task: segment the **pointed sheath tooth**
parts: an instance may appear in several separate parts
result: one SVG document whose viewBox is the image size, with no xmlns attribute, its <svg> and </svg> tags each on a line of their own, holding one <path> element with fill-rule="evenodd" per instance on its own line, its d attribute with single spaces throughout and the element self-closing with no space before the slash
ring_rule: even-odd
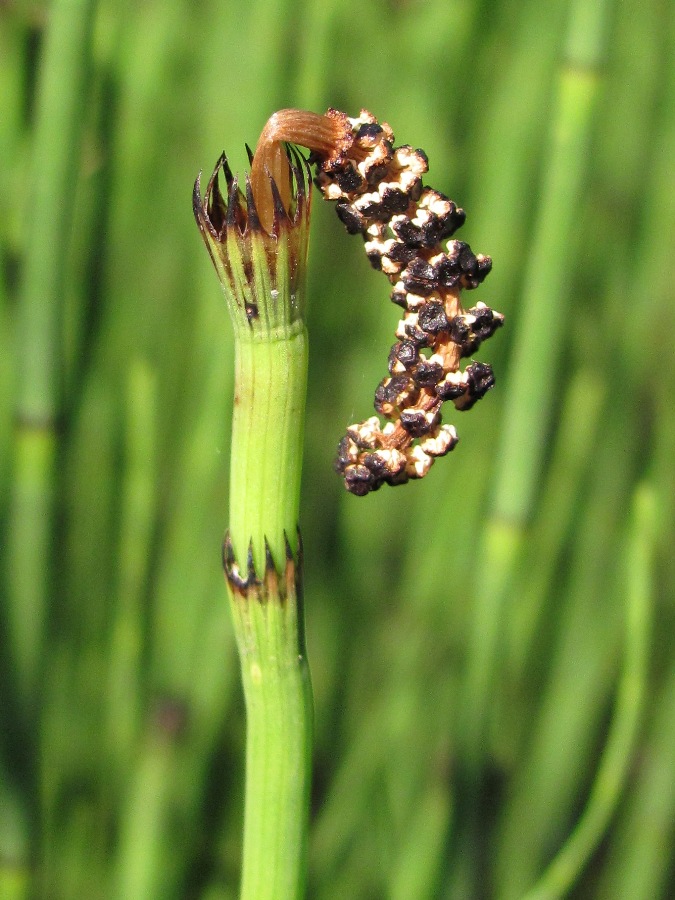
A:
<svg viewBox="0 0 675 900">
<path fill-rule="evenodd" d="M 228 213 L 227 206 L 221 192 L 217 168 L 215 178 L 211 181 L 207 193 L 209 204 L 209 216 L 212 227 L 219 237 L 221 236 L 226 222 Z"/>
<path fill-rule="evenodd" d="M 249 165 L 252 165 L 254 156 L 254 154 L 247 142 L 245 145 L 245 147 L 249 161 Z"/>
<path fill-rule="evenodd" d="M 252 231 L 259 231 L 262 227 L 258 215 L 249 176 L 247 174 L 246 179 L 246 193 L 247 215 L 247 230 Z"/>
<path fill-rule="evenodd" d="M 297 551 L 294 558 L 293 552 L 286 531 L 284 533 L 286 560 L 285 574 L 287 595 L 291 596 L 295 593 L 295 599 L 299 612 L 299 626 L 304 629 L 304 617 L 302 613 L 304 592 L 303 577 L 303 564 L 304 552 L 301 532 L 299 526 L 296 526 Z M 302 643 L 304 644 L 304 637 Z"/>
<path fill-rule="evenodd" d="M 249 542 L 247 554 L 247 585 L 250 586 L 259 583 L 255 567 L 253 551 L 253 544 L 252 539 Z"/>
<path fill-rule="evenodd" d="M 279 576 L 279 572 L 277 571 L 267 537 L 264 538 L 265 548 L 265 569 L 263 581 L 265 587 L 259 596 L 262 601 L 277 597 L 282 601 L 284 598 L 284 590 L 280 591 Z"/>
<path fill-rule="evenodd" d="M 294 563 L 294 558 L 293 553 L 289 538 L 287 533 L 284 529 L 285 558 L 287 563 Z M 299 527 L 298 529 L 298 539 L 300 542 Z M 300 547 L 300 544 L 297 545 Z"/>
<path fill-rule="evenodd" d="M 271 571 L 276 571 L 274 561 L 269 543 L 266 536 L 264 540 L 265 548 L 265 567 L 267 574 Z"/>
<path fill-rule="evenodd" d="M 232 571 L 235 561 L 234 553 L 231 539 L 229 531 L 227 531 L 224 538 L 222 546 L 222 564 L 225 574 L 229 576 Z"/>
<path fill-rule="evenodd" d="M 240 195 L 237 176 L 235 176 L 229 186 L 227 209 L 227 215 L 226 224 L 228 228 L 236 226 L 239 221 L 239 197 Z"/>
<path fill-rule="evenodd" d="M 234 176 L 232 172 L 226 155 L 223 150 L 218 162 L 222 169 L 228 188 L 232 181 Z"/>
<path fill-rule="evenodd" d="M 295 185 L 295 189 L 297 193 L 302 193 L 305 189 L 304 163 L 304 159 L 295 146 L 289 143 L 286 148 L 287 150 L 287 156 L 291 170 L 291 183 Z"/>
<path fill-rule="evenodd" d="M 218 160 L 210 177 L 206 188 L 205 195 L 205 200 L 208 200 L 210 197 L 218 178 L 218 175 L 222 165 L 222 155 Z"/>
<path fill-rule="evenodd" d="M 224 160 L 224 153 L 218 160 L 208 182 L 204 196 L 203 207 L 204 213 L 208 220 L 209 230 L 215 235 L 219 237 L 223 229 L 227 214 L 227 208 L 220 191 L 219 180 L 219 176 Z"/>
<path fill-rule="evenodd" d="M 289 162 L 291 169 L 291 182 L 295 189 L 295 208 L 291 220 L 293 225 L 297 225 L 304 212 L 305 204 L 309 203 L 309 185 L 311 181 L 311 174 L 306 160 L 294 145 L 288 145 Z"/>
<path fill-rule="evenodd" d="M 228 187 L 233 178 L 225 152 L 222 151 L 216 162 L 212 178 L 214 180 L 222 170 Z"/>
<path fill-rule="evenodd" d="M 280 228 L 286 223 L 290 224 L 290 220 L 286 211 L 275 180 L 270 177 L 270 185 L 273 199 L 274 219 L 273 230 L 275 235 L 279 235 Z"/>
<path fill-rule="evenodd" d="M 291 220 L 293 226 L 298 225 L 301 219 L 305 213 L 305 209 L 308 203 L 308 196 L 305 191 L 304 187 L 300 188 L 300 183 L 299 181 L 295 196 L 295 208 L 294 208 Z M 293 168 L 294 177 L 297 178 L 296 172 L 300 171 Z"/>
<path fill-rule="evenodd" d="M 208 217 L 204 211 L 204 207 L 201 195 L 201 170 L 194 183 L 192 199 L 193 213 L 198 226 L 202 232 L 207 228 L 213 233 Z"/>
</svg>

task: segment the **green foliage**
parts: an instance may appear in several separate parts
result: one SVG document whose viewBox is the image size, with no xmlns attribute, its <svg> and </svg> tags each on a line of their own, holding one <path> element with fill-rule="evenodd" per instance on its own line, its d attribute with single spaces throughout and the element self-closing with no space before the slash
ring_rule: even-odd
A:
<svg viewBox="0 0 675 900">
<path fill-rule="evenodd" d="M 210 172 L 223 147 L 237 172 L 270 113 L 281 107 L 368 109 L 430 157 L 429 182 L 467 209 L 462 238 L 494 258 L 494 272 L 475 296 L 506 315 L 506 324 L 486 348 L 498 385 L 459 425 L 461 444 L 422 481 L 357 499 L 345 493 L 331 466 L 345 424 L 367 418 L 399 317 L 387 287 L 315 192 L 309 274 L 310 369 L 301 518 L 305 548 L 307 641 L 315 694 L 315 772 L 308 897 L 470 900 L 553 896 L 656 900 L 672 895 L 675 772 L 674 530 L 675 512 L 674 324 L 675 14 L 668 1 L 384 0 L 144 2 L 15 2 L 0 7 L 0 626 L 0 896 L 54 899 L 235 898 L 239 875 L 244 754 L 243 703 L 219 553 L 227 518 L 233 365 L 231 328 L 219 286 L 192 217 L 191 190 L 198 169 Z"/>
</svg>

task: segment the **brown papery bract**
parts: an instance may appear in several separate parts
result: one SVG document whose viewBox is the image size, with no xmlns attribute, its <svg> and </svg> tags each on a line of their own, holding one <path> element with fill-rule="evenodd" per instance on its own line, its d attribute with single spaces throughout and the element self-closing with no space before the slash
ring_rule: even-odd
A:
<svg viewBox="0 0 675 900">
<path fill-rule="evenodd" d="M 285 209 L 289 212 L 292 201 L 291 172 L 284 144 L 288 142 L 308 148 L 322 158 L 338 157 L 351 142 L 351 127 L 346 115 L 332 110 L 326 115 L 295 109 L 285 109 L 276 112 L 269 118 L 259 138 L 252 163 L 250 181 L 259 219 L 263 228 L 271 234 L 274 220 L 273 196 L 271 186 L 271 178 L 275 182 Z"/>
</svg>

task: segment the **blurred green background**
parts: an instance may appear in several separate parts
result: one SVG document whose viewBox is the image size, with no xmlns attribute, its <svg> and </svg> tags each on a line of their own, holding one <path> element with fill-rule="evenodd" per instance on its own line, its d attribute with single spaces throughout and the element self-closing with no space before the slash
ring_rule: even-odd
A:
<svg viewBox="0 0 675 900">
<path fill-rule="evenodd" d="M 345 493 L 331 462 L 345 425 L 368 417 L 398 319 L 386 282 L 315 194 L 309 281 L 310 378 L 301 523 L 305 539 L 307 634 L 317 709 L 309 897 L 474 900 L 522 898 L 556 859 L 536 897 L 655 899 L 673 896 L 675 792 L 674 500 L 675 6 L 667 0 L 362 0 L 115 2 L 6 0 L 0 6 L 0 628 L 0 896 L 10 898 L 234 898 L 238 890 L 245 716 L 218 550 L 226 525 L 233 344 L 225 304 L 193 219 L 190 195 L 198 170 L 210 171 L 223 147 L 239 171 L 269 114 L 282 107 L 368 109 L 431 159 L 428 181 L 468 211 L 460 237 L 494 258 L 493 274 L 470 300 L 482 300 L 506 315 L 506 325 L 480 353 L 495 369 L 497 387 L 469 414 L 454 414 L 461 445 L 423 481 L 358 499 Z"/>
</svg>

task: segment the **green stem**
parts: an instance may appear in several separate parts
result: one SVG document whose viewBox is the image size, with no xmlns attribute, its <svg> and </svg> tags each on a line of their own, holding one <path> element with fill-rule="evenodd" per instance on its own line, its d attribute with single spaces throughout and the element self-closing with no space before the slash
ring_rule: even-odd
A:
<svg viewBox="0 0 675 900">
<path fill-rule="evenodd" d="M 552 118 L 548 164 L 541 188 L 541 201 L 524 282 L 520 327 L 515 339 L 506 408 L 490 516 L 485 526 L 479 557 L 484 561 L 475 589 L 476 597 L 471 628 L 462 735 L 465 763 L 473 781 L 477 778 L 486 753 L 490 709 L 498 675 L 503 624 L 502 616 L 516 563 L 522 549 L 535 500 L 555 392 L 555 375 L 561 355 L 569 295 L 568 270 L 583 191 L 594 112 L 602 81 L 602 62 L 611 6 L 610 0 L 595 4 L 576 0 L 571 5 L 566 52 L 559 74 L 556 99 Z"/>
<path fill-rule="evenodd" d="M 615 716 L 586 809 L 569 839 L 536 884 L 525 896 L 524 900 L 558 900 L 567 894 L 598 844 L 615 809 L 626 779 L 634 750 L 647 689 L 649 637 L 653 605 L 653 579 L 652 575 L 657 501 L 654 492 L 648 485 L 642 484 L 635 491 L 630 532 L 627 543 L 625 561 L 626 607 L 626 643 L 624 668 L 618 690 Z"/>
<path fill-rule="evenodd" d="M 310 679 L 304 648 L 298 644 L 302 612 L 293 596 L 279 602 L 271 596 L 262 602 L 234 601 L 234 619 L 240 648 L 247 717 L 246 794 L 241 899 L 246 900 L 294 900 L 303 896 L 305 881 L 309 795 L 311 771 L 312 703 Z"/>
<path fill-rule="evenodd" d="M 230 534 L 237 559 L 244 560 L 251 541 L 256 571 L 262 571 L 265 564 L 265 540 L 268 542 L 275 562 L 284 559 L 286 537 L 295 549 L 298 518 L 307 363 L 307 338 L 305 329 L 300 321 L 281 331 L 262 338 L 239 333 L 235 344 L 235 386 L 230 477 Z"/>
<path fill-rule="evenodd" d="M 267 233 L 260 225 L 249 183 L 245 204 L 222 157 L 201 200 L 199 178 L 193 200 L 196 219 L 226 295 L 235 335 L 235 375 L 230 490 L 230 528 L 225 540 L 223 561 L 230 594 L 235 633 L 239 651 L 247 713 L 246 787 L 241 900 L 298 900 L 304 893 L 311 766 L 312 696 L 305 651 L 302 606 L 302 559 L 298 520 L 307 371 L 307 337 L 303 319 L 309 209 L 304 164 L 292 155 L 293 211 L 275 205 L 273 230 Z M 229 209 L 220 193 L 218 177 L 221 170 L 227 179 Z M 247 222 L 243 230 L 237 223 L 237 214 Z"/>
<path fill-rule="evenodd" d="M 165 896 L 170 888 L 165 855 L 168 796 L 171 792 L 172 776 L 176 766 L 176 755 L 180 724 L 176 721 L 172 722 L 170 709 L 163 722 L 160 708 L 149 723 L 145 740 L 138 749 L 135 771 L 122 812 L 117 862 L 110 896 L 116 900 Z"/>
<path fill-rule="evenodd" d="M 279 900 L 302 897 L 304 887 L 311 760 L 312 696 L 304 645 L 301 598 L 301 552 L 296 542 L 307 362 L 307 342 L 304 328 L 300 322 L 280 334 L 268 333 L 252 338 L 237 334 L 234 414 L 231 463 L 230 533 L 226 547 L 235 559 L 244 560 L 248 551 L 256 573 L 265 573 L 262 580 L 247 573 L 248 585 L 238 584 L 230 577 L 233 619 L 240 656 L 247 715 L 246 790 L 241 898 Z"/>
<path fill-rule="evenodd" d="M 38 90 L 36 123 L 33 144 L 29 224 L 26 231 L 23 276 L 17 314 L 16 356 L 18 377 L 14 483 L 8 538 L 9 574 L 9 627 L 22 700 L 28 703 L 36 691 L 49 590 L 49 559 L 51 555 L 56 421 L 60 407 L 62 356 L 61 327 L 70 223 L 74 202 L 74 182 L 78 165 L 95 4 L 94 0 L 56 0 L 51 9 Z"/>
</svg>

